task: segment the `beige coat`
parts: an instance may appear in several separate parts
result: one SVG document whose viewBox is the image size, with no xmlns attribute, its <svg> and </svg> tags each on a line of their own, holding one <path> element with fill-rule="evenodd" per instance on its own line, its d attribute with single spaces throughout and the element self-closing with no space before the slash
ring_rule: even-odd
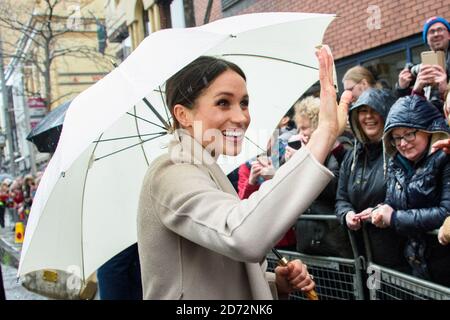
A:
<svg viewBox="0 0 450 320">
<path fill-rule="evenodd" d="M 304 147 L 280 168 L 273 179 L 264 183 L 259 190 L 246 200 L 240 200 L 226 176 L 208 153 L 188 135 L 182 135 L 170 143 L 169 154 L 157 158 L 149 168 L 143 183 L 138 214 L 138 244 L 141 266 L 144 299 L 273 299 L 269 282 L 273 285 L 274 275 L 266 272 L 265 256 L 271 248 L 295 222 L 300 215 L 320 193 L 334 175 L 315 160 Z"/>
</svg>

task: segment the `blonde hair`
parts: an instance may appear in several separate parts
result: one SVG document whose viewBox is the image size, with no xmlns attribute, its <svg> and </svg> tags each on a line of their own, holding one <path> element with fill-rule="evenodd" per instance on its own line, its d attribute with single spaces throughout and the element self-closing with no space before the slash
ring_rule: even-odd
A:
<svg viewBox="0 0 450 320">
<path fill-rule="evenodd" d="M 320 106 L 320 99 L 312 96 L 309 96 L 305 98 L 296 102 L 294 106 L 295 110 L 295 122 L 299 128 L 298 122 L 299 124 L 299 117 L 305 117 L 309 119 L 312 129 L 316 129 L 318 125 Z"/>
<path fill-rule="evenodd" d="M 375 79 L 372 73 L 366 68 L 362 66 L 358 65 L 347 70 L 342 79 L 342 82 L 349 80 L 353 81 L 356 83 L 360 83 L 364 78 L 370 86 L 375 87 L 376 83 Z"/>
</svg>

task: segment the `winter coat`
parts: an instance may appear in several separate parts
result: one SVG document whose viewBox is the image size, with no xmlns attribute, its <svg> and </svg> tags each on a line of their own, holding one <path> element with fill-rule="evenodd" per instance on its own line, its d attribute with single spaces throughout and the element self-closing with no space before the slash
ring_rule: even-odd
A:
<svg viewBox="0 0 450 320">
<path fill-rule="evenodd" d="M 348 258 L 353 258 L 351 247 L 346 228 L 342 226 L 339 222 L 330 220 L 324 221 L 299 219 L 296 224 L 297 251 L 311 255 L 332 256 Z M 330 215 L 334 214 L 334 210 L 336 194 L 337 184 L 339 176 L 339 163 L 333 154 L 330 154 L 325 161 L 326 166 L 335 176 L 319 196 L 304 213 L 310 215 Z"/>
<path fill-rule="evenodd" d="M 440 283 L 450 285 L 450 247 L 444 248 L 439 245 L 435 235 L 428 235 L 427 232 L 437 229 L 441 226 L 450 213 L 450 156 L 440 150 L 432 154 L 427 150 L 421 159 L 414 163 L 402 156 L 389 142 L 393 128 L 399 127 L 408 127 L 431 133 L 430 144 L 440 139 L 450 137 L 450 130 L 441 114 L 434 106 L 424 99 L 418 96 L 413 96 L 400 99 L 393 107 L 388 116 L 385 127 L 384 142 L 387 152 L 393 155 L 388 167 L 386 203 L 394 209 L 391 219 L 391 226 L 395 231 L 408 237 L 404 252 L 405 257 L 410 264 L 414 275 Z"/>
<path fill-rule="evenodd" d="M 335 212 L 342 224 L 346 226 L 345 216 L 350 211 L 358 213 L 370 207 L 374 207 L 385 200 L 385 194 L 384 155 L 382 142 L 370 143 L 360 128 L 358 121 L 358 107 L 368 106 L 378 112 L 385 121 L 390 107 L 395 102 L 395 98 L 389 91 L 376 89 L 369 89 L 364 92 L 350 109 L 349 114 L 351 128 L 355 137 L 355 145 L 353 150 L 347 152 L 340 169 L 336 201 Z M 370 223 L 366 223 L 362 226 L 367 230 L 369 241 L 364 248 L 361 232 L 354 233 L 357 238 L 358 248 L 361 254 L 369 249 L 371 253 L 371 260 L 381 265 L 403 271 L 406 266 L 402 258 L 403 243 L 405 239 L 389 229 L 379 229 Z"/>
<path fill-rule="evenodd" d="M 332 173 L 318 162 L 305 147 L 298 151 L 286 164 L 279 168 L 273 179 L 266 182 L 249 199 L 240 200 L 226 176 L 212 157 L 202 146 L 188 135 L 177 135 L 170 143 L 168 153 L 154 160 L 144 178 L 139 203 L 137 221 L 137 234 L 144 299 L 273 299 L 274 273 L 266 273 L 267 265 L 265 256 L 276 242 L 320 193 L 332 177 Z M 298 198 L 291 195 L 292 190 L 299 190 L 306 185 L 308 186 Z"/>
</svg>

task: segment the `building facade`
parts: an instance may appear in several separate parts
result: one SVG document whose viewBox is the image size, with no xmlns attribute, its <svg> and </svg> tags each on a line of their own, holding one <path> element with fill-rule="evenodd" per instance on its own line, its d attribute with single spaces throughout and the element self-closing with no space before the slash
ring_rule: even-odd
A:
<svg viewBox="0 0 450 320">
<path fill-rule="evenodd" d="M 35 171 L 35 163 L 44 162 L 49 158 L 49 154 L 41 154 L 25 139 L 32 127 L 45 115 L 46 111 L 56 107 L 72 99 L 111 71 L 113 67 L 109 59 L 109 54 L 114 48 L 114 43 L 105 48 L 100 46 L 101 27 L 104 22 L 104 0 L 82 0 L 78 1 L 64 0 L 57 0 L 55 5 L 50 8 L 46 1 L 38 0 L 28 0 L 23 2 L 19 10 L 14 1 L 6 0 L 0 5 L 7 10 L 0 13 L 4 16 L 10 14 L 21 26 L 29 31 L 25 32 L 15 32 L 5 23 L 0 27 L 4 41 L 4 53 L 6 65 L 5 75 L 7 84 L 11 93 L 10 98 L 9 116 L 12 129 L 14 152 L 13 161 L 17 162 L 18 172 Z M 49 51 L 47 53 L 44 38 L 39 35 L 49 19 L 53 35 L 50 39 Z M 46 57 L 52 60 L 47 75 L 44 71 L 45 67 Z M 3 113 L 1 117 L 2 128 L 6 128 Z M 5 153 L 5 162 L 9 162 L 10 155 Z M 40 107 L 43 103 L 44 109 Z"/>
<path fill-rule="evenodd" d="M 450 2 L 446 0 L 402 0 L 398 1 L 382 0 L 373 1 L 369 0 L 354 1 L 344 0 L 307 0 L 303 1 L 291 0 L 194 0 L 195 20 L 197 25 L 203 24 L 207 11 L 208 5 L 212 3 L 209 21 L 240 14 L 260 12 L 287 12 L 333 13 L 338 16 L 329 27 L 325 34 L 324 43 L 330 45 L 336 61 L 336 69 L 340 80 L 347 69 L 358 64 L 368 67 L 378 79 L 385 79 L 393 86 L 398 74 L 407 62 L 420 63 L 420 52 L 428 50 L 427 46 L 423 44 L 421 34 L 423 25 L 427 18 L 438 15 L 450 20 Z"/>
<path fill-rule="evenodd" d="M 186 27 L 185 10 L 185 5 L 186 1 L 180 0 L 106 0 L 105 7 L 105 13 L 108 42 L 119 44 L 115 53 L 116 58 L 119 62 L 126 58 L 144 39 L 148 35 L 156 31 L 167 28 Z"/>
</svg>

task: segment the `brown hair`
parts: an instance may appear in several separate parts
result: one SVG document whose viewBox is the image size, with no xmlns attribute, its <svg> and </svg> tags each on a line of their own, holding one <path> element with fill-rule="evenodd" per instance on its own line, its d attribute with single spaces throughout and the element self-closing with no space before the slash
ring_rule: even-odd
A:
<svg viewBox="0 0 450 320">
<path fill-rule="evenodd" d="M 173 113 L 173 109 L 175 105 L 180 104 L 189 109 L 193 109 L 195 100 L 201 95 L 204 90 L 208 88 L 211 83 L 221 74 L 228 70 L 232 70 L 239 74 L 246 81 L 246 77 L 243 71 L 234 63 L 218 58 L 207 56 L 201 56 L 192 62 L 167 80 L 165 89 L 166 95 L 166 102 L 173 118 L 173 129 L 178 129 L 180 126 Z"/>
</svg>

